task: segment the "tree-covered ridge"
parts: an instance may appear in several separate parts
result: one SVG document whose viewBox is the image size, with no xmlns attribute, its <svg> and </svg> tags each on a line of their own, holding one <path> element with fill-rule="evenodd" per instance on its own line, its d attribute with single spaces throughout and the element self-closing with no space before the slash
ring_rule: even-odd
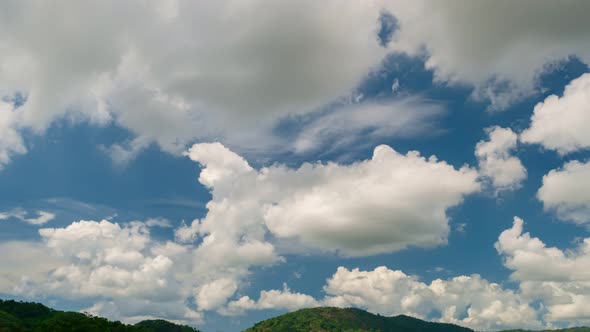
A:
<svg viewBox="0 0 590 332">
<path fill-rule="evenodd" d="M 403 315 L 388 317 L 373 314 L 360 309 L 350 308 L 345 309 L 329 307 L 318 307 L 320 308 L 303 309 L 266 320 L 256 324 L 244 332 L 380 332 L 474 332 L 473 330 L 452 324 L 429 322 Z M 176 324 L 163 320 L 146 320 L 133 325 L 127 325 L 117 321 L 110 321 L 104 318 L 76 312 L 67 312 L 55 310 L 38 303 L 32 303 L 9 300 L 0 300 L 0 332 L 140 332 L 201 332 L 193 328 Z M 535 332 L 590 332 L 590 327 L 576 327 L 557 330 L 547 330 Z M 527 330 L 515 329 L 500 332 L 533 332 Z"/>
<path fill-rule="evenodd" d="M 303 309 L 263 321 L 246 330 L 246 332 L 273 332 L 277 331 L 294 332 L 358 332 L 362 331 L 381 332 L 428 332 L 432 331 L 441 332 L 472 332 L 473 330 L 455 325 L 451 324 L 436 323 L 423 321 L 418 319 L 402 315 L 393 317 L 386 317 L 372 314 L 363 310 L 351 308 L 346 309 L 327 307 L 320 308 Z"/>
<path fill-rule="evenodd" d="M 52 331 L 59 332 L 63 331 L 72 332 L 200 332 L 188 326 L 183 326 L 160 320 L 153 320 L 143 321 L 133 325 L 127 325 L 117 321 L 110 321 L 104 318 L 75 312 L 67 312 L 55 310 L 38 303 L 33 303 L 21 302 L 10 300 L 0 300 L 0 332 L 43 332 Z"/>
</svg>

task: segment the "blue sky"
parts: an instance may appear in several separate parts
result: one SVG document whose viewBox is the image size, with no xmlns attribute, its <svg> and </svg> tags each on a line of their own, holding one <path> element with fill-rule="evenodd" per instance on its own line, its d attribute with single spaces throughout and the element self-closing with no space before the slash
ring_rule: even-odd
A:
<svg viewBox="0 0 590 332">
<path fill-rule="evenodd" d="M 193 325 L 206 331 L 239 331 L 262 319 L 299 308 L 323 305 L 360 307 L 384 315 L 405 314 L 487 330 L 552 327 L 588 324 L 590 244 L 589 149 L 590 92 L 588 24 L 579 14 L 587 3 L 575 2 L 563 7 L 547 2 L 500 3 L 455 1 L 443 8 L 435 2 L 278 2 L 264 7 L 260 2 L 193 4 L 181 1 L 78 4 L 65 2 L 50 10 L 38 2 L 8 2 L 0 15 L 0 184 L 0 293 L 2 297 L 39 301 L 60 309 L 84 311 L 129 322 L 156 317 Z"/>
</svg>

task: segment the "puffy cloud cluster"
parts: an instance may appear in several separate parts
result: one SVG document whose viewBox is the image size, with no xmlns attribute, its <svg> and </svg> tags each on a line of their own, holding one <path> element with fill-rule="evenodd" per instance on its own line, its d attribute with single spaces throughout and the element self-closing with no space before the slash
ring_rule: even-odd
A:
<svg viewBox="0 0 590 332">
<path fill-rule="evenodd" d="M 562 168 L 558 169 L 552 170 L 543 177 L 543 183 L 537 194 L 538 199 L 542 201 L 546 210 L 554 210 L 560 219 L 571 221 L 578 224 L 586 224 L 590 223 L 590 194 L 587 189 L 587 184 L 590 183 L 590 162 L 571 161 L 565 164 Z"/>
<path fill-rule="evenodd" d="M 555 150 L 562 155 L 584 149 L 590 148 L 590 133 L 587 129 L 587 125 L 590 121 L 590 74 L 585 74 L 573 80 L 566 86 L 562 97 L 554 95 L 547 97 L 544 101 L 537 104 L 534 109 L 534 113 L 531 119 L 530 127 L 521 134 L 520 139 L 524 142 L 533 144 L 539 144 L 548 149 Z"/>
<path fill-rule="evenodd" d="M 23 292 L 23 287 L 28 285 L 41 283 L 46 280 L 46 276 L 58 266 L 69 263 L 68 262 L 51 253 L 44 244 L 21 241 L 0 242 L 0 252 L 6 253 L 0 256 L 0 293 L 9 294 L 19 293 Z"/>
<path fill-rule="evenodd" d="M 590 262 L 590 238 L 583 239 L 575 249 L 565 251 L 554 247 L 547 247 L 540 239 L 533 237 L 528 233 L 523 233 L 523 220 L 515 217 L 513 227 L 503 232 L 500 236 L 496 245 L 497 250 L 505 258 L 505 265 L 513 271 L 512 278 L 520 282 L 522 296 L 534 300 L 541 300 L 545 310 L 545 320 L 552 322 L 567 322 L 571 324 L 580 324 L 587 323 L 590 319 L 590 312 L 588 305 L 590 301 L 590 274 L 587 267 Z"/>
<path fill-rule="evenodd" d="M 227 0 L 210 3 L 175 0 L 158 1 L 133 1 L 123 4 L 117 1 L 105 1 L 93 4 L 66 1 L 54 6 L 39 2 L 6 1 L 0 7 L 0 97 L 9 98 L 16 94 L 26 96 L 22 108 L 6 110 L 8 103 L 3 103 L 0 115 L 0 163 L 6 164 L 13 155 L 26 152 L 20 130 L 30 130 L 41 135 L 55 120 L 66 118 L 98 124 L 113 122 L 137 135 L 134 139 L 106 148 L 118 163 L 123 163 L 151 142 L 157 142 L 164 151 L 181 152 L 188 142 L 204 137 L 223 137 L 238 142 L 254 126 L 270 126 L 273 121 L 286 114 L 309 112 L 351 92 L 373 66 L 378 65 L 387 52 L 377 38 L 382 7 L 378 1 L 287 1 L 265 2 L 258 0 L 239 2 Z"/>
<path fill-rule="evenodd" d="M 479 190 L 476 171 L 467 167 L 457 169 L 434 157 L 424 158 L 414 151 L 402 156 L 387 146 L 377 146 L 371 159 L 346 165 L 331 163 L 305 164 L 295 170 L 279 164 L 257 170 L 251 167 L 246 160 L 218 143 L 194 145 L 186 155 L 203 165 L 198 181 L 211 190 L 212 199 L 207 204 L 208 212 L 205 217 L 175 230 L 177 242 L 158 242 L 150 236 L 150 227 L 169 227 L 170 223 L 162 219 L 150 219 L 145 222 L 133 222 L 121 225 L 108 220 L 75 222 L 64 228 L 40 228 L 41 243 L 29 242 L 27 251 L 44 253 L 31 261 L 47 262 L 19 277 L 10 271 L 0 270 L 2 290 L 23 295 L 52 294 L 67 298 L 98 299 L 89 312 L 127 321 L 150 317 L 159 317 L 188 322 L 198 321 L 204 311 L 236 312 L 250 308 L 293 308 L 312 305 L 316 301 L 305 295 L 292 293 L 286 288 L 282 291 L 264 293 L 257 302 L 243 297 L 230 306 L 225 305 L 240 288 L 253 266 L 271 265 L 284 261 L 275 247 L 287 248 L 284 244 L 293 241 L 304 245 L 305 250 L 336 251 L 343 255 L 356 256 L 395 251 L 410 246 L 430 247 L 445 243 L 449 230 L 446 210 L 461 203 L 463 197 Z M 193 308 L 186 303 L 195 303 Z"/>
<path fill-rule="evenodd" d="M 208 215 L 177 231 L 177 237 L 182 240 L 192 240 L 198 235 L 204 238 L 200 250 L 208 252 L 207 257 L 234 258 L 236 262 L 271 262 L 277 259 L 270 243 L 264 241 L 267 230 L 276 237 L 282 239 L 293 239 L 310 249 L 338 252 L 346 256 L 357 256 L 396 251 L 411 246 L 430 247 L 445 243 L 449 230 L 446 210 L 461 203 L 464 197 L 479 190 L 476 171 L 467 167 L 457 169 L 434 157 L 424 158 L 414 151 L 403 156 L 384 144 L 375 148 L 372 158 L 347 165 L 306 163 L 295 170 L 279 164 L 255 170 L 242 158 L 218 143 L 193 145 L 187 155 L 204 166 L 198 181 L 211 189 L 212 199 L 207 205 Z"/>
<path fill-rule="evenodd" d="M 475 154 L 478 159 L 480 176 L 490 180 L 492 186 L 497 192 L 505 190 L 512 190 L 518 188 L 526 177 L 527 173 L 526 170 L 519 159 L 510 154 L 517 147 L 518 136 L 511 129 L 496 127 L 486 128 L 489 139 L 485 141 L 478 142 L 475 149 Z"/>
<path fill-rule="evenodd" d="M 246 296 L 229 303 L 226 310 L 230 313 L 238 313 L 243 310 L 278 309 L 292 309 L 322 305 L 344 307 L 352 306 L 365 308 L 372 312 L 387 315 L 407 314 L 423 318 L 458 324 L 485 331 L 521 327 L 539 328 L 542 324 L 538 321 L 536 311 L 516 293 L 510 290 L 503 289 L 500 285 L 489 282 L 477 275 L 456 277 L 448 280 L 436 279 L 429 284 L 419 281 L 418 277 L 406 275 L 403 271 L 389 269 L 383 266 L 370 271 L 362 271 L 357 268 L 350 270 L 340 266 L 332 277 L 328 279 L 324 289 L 327 295 L 322 300 L 315 300 L 311 296 L 299 293 L 294 293 L 287 289 L 280 290 L 261 291 L 259 300 L 255 301 Z"/>
<path fill-rule="evenodd" d="M 545 326 L 582 325 L 590 322 L 590 274 L 586 268 L 590 263 L 590 238 L 581 239 L 576 248 L 567 250 L 547 246 L 543 241 L 524 232 L 522 219 L 515 217 L 513 226 L 501 233 L 495 246 L 504 261 L 504 265 L 512 271 L 511 279 L 519 284 L 519 290 L 508 289 L 484 279 L 480 275 L 459 276 L 444 280 L 436 279 L 426 284 L 417 277 L 382 266 L 370 271 L 341 267 L 328 279 L 324 288 L 325 296 L 318 300 L 305 294 L 295 293 L 286 288 L 282 291 L 278 290 L 261 291 L 258 301 L 246 296 L 229 303 L 222 311 L 227 314 L 240 314 L 243 310 L 278 309 L 290 309 L 323 305 L 346 307 L 354 306 L 385 315 L 407 314 L 423 318 L 453 323 L 484 331 L 514 328 L 526 328 L 537 329 Z"/>
<path fill-rule="evenodd" d="M 236 300 L 228 303 L 226 307 L 221 309 L 220 313 L 224 315 L 233 315 L 242 314 L 247 310 L 262 310 L 266 309 L 281 310 L 294 310 L 304 308 L 314 307 L 322 305 L 320 301 L 315 300 L 312 296 L 305 294 L 293 292 L 285 284 L 282 290 L 265 290 L 261 291 L 258 300 L 254 300 L 247 296 L 243 296 Z"/>
<path fill-rule="evenodd" d="M 41 134 L 54 122 L 64 118 L 101 125 L 112 123 L 129 130 L 135 137 L 103 148 L 117 164 L 124 164 L 155 141 L 164 151 L 178 153 L 195 140 L 215 137 L 235 146 L 246 147 L 272 138 L 271 126 L 284 115 L 308 113 L 349 94 L 388 53 L 399 52 L 426 57 L 426 67 L 434 70 L 437 80 L 475 85 L 474 97 L 490 100 L 493 108 L 502 108 L 535 90 L 535 77 L 545 64 L 575 55 L 587 63 L 590 56 L 587 36 L 590 26 L 583 14 L 589 10 L 587 1 L 571 1 L 566 5 L 545 1 L 486 3 L 456 0 L 443 4 L 429 0 L 408 2 L 395 0 L 343 1 L 219 1 L 209 3 L 180 0 L 84 3 L 65 1 L 58 5 L 10 0 L 0 4 L 0 134 L 0 165 L 5 165 L 14 156 L 28 151 L 22 136 L 23 130 Z M 365 124 L 378 127 L 377 132 L 395 129 L 397 121 L 383 112 L 373 112 Z M 387 10 L 396 18 L 392 34 L 384 44 L 377 36 L 382 24 L 379 17 Z M 295 150 L 306 150 L 305 139 L 329 120 L 324 119 L 305 132 Z M 17 95 L 24 96 L 18 107 L 7 101 Z M 346 110 L 343 119 L 357 118 Z M 360 128 L 345 128 L 358 133 Z M 385 118 L 387 122 L 370 121 Z M 274 142 L 268 148 L 280 146 Z"/>
<path fill-rule="evenodd" d="M 324 289 L 328 295 L 324 302 L 343 307 L 354 305 L 387 315 L 392 315 L 401 313 L 468 326 L 478 330 L 496 330 L 522 326 L 535 327 L 541 326 L 536 317 L 536 311 L 511 290 L 503 289 L 500 285 L 486 281 L 478 275 L 454 277 L 448 280 L 436 279 L 429 284 L 419 281 L 416 277 L 407 275 L 401 271 L 380 267 L 372 271 L 349 270 L 341 266 L 328 282 Z M 433 311 L 440 312 L 439 316 L 430 317 Z"/>
<path fill-rule="evenodd" d="M 187 307 L 185 301 L 190 295 L 193 288 L 198 286 L 199 280 L 189 279 L 190 269 L 189 248 L 170 242 L 162 244 L 151 239 L 148 228 L 144 223 L 134 222 L 123 226 L 106 220 L 98 221 L 80 221 L 63 228 L 43 228 L 39 230 L 43 242 L 19 242 L 2 244 L 3 250 L 19 254 L 19 260 L 25 259 L 26 265 L 6 257 L 2 259 L 2 269 L 0 269 L 0 288 L 2 292 L 27 296 L 51 295 L 72 299 L 96 299 L 95 305 L 88 309 L 90 312 L 128 321 L 133 321 L 143 317 L 165 317 L 180 321 L 194 323 L 199 321 L 201 314 L 194 308 Z"/>
</svg>

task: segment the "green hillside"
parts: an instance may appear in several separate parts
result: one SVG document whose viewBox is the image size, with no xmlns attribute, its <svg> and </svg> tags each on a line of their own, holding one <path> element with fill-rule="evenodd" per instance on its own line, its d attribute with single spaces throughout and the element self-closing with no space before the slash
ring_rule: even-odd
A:
<svg viewBox="0 0 590 332">
<path fill-rule="evenodd" d="M 470 329 L 451 324 L 429 322 L 403 315 L 392 317 L 386 317 L 372 314 L 363 310 L 351 308 L 346 309 L 327 307 L 303 309 L 272 318 L 258 323 L 244 332 L 403 332 L 475 332 Z M 133 325 L 127 325 L 117 321 L 113 322 L 106 319 L 75 312 L 67 312 L 55 310 L 38 303 L 29 303 L 10 300 L 0 300 L 0 332 L 153 332 L 201 332 L 193 328 L 179 325 L 163 320 L 146 320 Z M 539 332 L 590 332 L 590 327 L 578 327 L 559 330 L 536 331 Z M 508 330 L 503 332 L 532 332 L 525 330 Z"/>
<path fill-rule="evenodd" d="M 327 307 L 320 308 L 304 309 L 289 313 L 257 323 L 252 327 L 246 330 L 246 332 L 273 332 L 277 331 L 292 332 L 358 332 L 362 331 L 381 332 L 444 332 L 469 332 L 473 330 L 455 325 L 427 322 L 414 318 L 402 315 L 393 317 L 386 317 L 372 314 L 363 310 L 350 308 L 346 309 Z"/>
<path fill-rule="evenodd" d="M 163 320 L 150 320 L 141 322 L 134 325 L 127 325 L 117 321 L 116 322 L 110 321 L 104 318 L 91 316 L 75 312 L 65 312 L 51 309 L 39 303 L 32 303 L 20 302 L 9 300 L 0 300 L 0 332 L 46 332 L 50 331 L 61 332 L 159 332 L 200 332 L 190 327 L 177 325 Z"/>
</svg>

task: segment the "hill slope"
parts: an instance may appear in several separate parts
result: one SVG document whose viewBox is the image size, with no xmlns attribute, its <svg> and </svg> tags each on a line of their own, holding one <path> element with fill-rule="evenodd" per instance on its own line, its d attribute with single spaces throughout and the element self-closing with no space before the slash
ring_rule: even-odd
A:
<svg viewBox="0 0 590 332">
<path fill-rule="evenodd" d="M 289 313 L 257 323 L 252 327 L 246 330 L 246 332 L 273 332 L 277 331 L 286 332 L 358 332 L 362 331 L 383 332 L 472 332 L 473 330 L 455 325 L 429 322 L 406 316 L 386 317 L 372 314 L 363 310 L 351 308 L 346 309 L 327 307 L 304 309 Z"/>
<path fill-rule="evenodd" d="M 75 312 L 65 312 L 51 309 L 39 303 L 33 303 L 19 302 L 10 300 L 6 301 L 0 300 L 0 332 L 41 332 L 52 331 L 59 332 L 63 331 L 74 332 L 190 332 L 200 332 L 190 327 L 177 325 L 163 320 L 150 320 L 141 322 L 134 325 L 127 325 L 117 321 L 115 322 L 100 317 L 88 316 L 84 314 Z"/>
</svg>

